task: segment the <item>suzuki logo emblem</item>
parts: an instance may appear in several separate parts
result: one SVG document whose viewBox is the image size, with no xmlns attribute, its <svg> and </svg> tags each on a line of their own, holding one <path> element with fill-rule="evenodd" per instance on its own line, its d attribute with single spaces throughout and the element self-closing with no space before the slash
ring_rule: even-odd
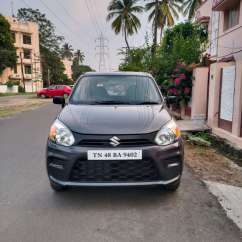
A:
<svg viewBox="0 0 242 242">
<path fill-rule="evenodd" d="M 115 147 L 119 145 L 121 143 L 119 141 L 121 140 L 117 137 L 115 136 L 111 138 L 110 139 L 110 144 Z"/>
</svg>

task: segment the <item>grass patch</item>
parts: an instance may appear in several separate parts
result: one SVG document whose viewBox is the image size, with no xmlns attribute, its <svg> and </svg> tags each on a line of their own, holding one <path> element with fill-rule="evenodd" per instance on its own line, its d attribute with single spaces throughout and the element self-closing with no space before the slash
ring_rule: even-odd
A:
<svg viewBox="0 0 242 242">
<path fill-rule="evenodd" d="M 210 133 L 211 132 L 197 132 L 199 133 L 190 134 L 186 134 L 184 138 L 186 141 L 192 144 L 194 144 L 191 140 L 195 137 L 202 139 L 211 144 L 212 149 L 213 148 L 223 155 L 231 160 L 232 160 L 240 166 L 242 167 L 242 150 L 237 149 L 230 144 L 229 144 L 227 140 L 219 137 Z M 191 138 L 191 139 L 189 138 L 190 136 Z"/>
<path fill-rule="evenodd" d="M 0 97 L 11 96 L 19 96 L 22 95 L 20 96 L 25 95 L 27 96 L 28 95 L 32 95 L 35 93 L 0 93 Z"/>
<path fill-rule="evenodd" d="M 6 107 L 0 107 L 0 118 L 4 118 L 12 116 L 17 113 L 19 113 L 25 111 L 32 110 L 47 104 L 47 102 L 39 101 L 34 101 L 36 102 L 32 102 L 21 105 L 10 106 Z"/>
</svg>

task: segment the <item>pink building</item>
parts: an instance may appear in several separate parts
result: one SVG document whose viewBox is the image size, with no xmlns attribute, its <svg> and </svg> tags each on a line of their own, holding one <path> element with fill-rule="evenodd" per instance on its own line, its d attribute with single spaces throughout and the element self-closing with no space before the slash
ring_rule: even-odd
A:
<svg viewBox="0 0 242 242">
<path fill-rule="evenodd" d="M 212 63 L 208 69 L 204 68 L 198 76 L 195 69 L 195 77 L 196 81 L 202 80 L 205 87 L 202 91 L 199 96 L 205 97 L 206 101 L 202 104 L 197 100 L 206 115 L 208 124 L 212 129 L 212 131 L 220 137 L 228 139 L 231 143 L 240 148 L 242 148 L 242 0 L 207 0 L 197 9 L 196 16 L 197 21 L 206 25 L 209 32 L 209 47 L 207 51 L 210 55 L 210 59 Z"/>
<path fill-rule="evenodd" d="M 17 61 L 15 68 L 12 69 L 8 68 L 5 69 L 0 77 L 0 84 L 3 84 L 10 80 L 14 80 L 19 81 L 23 86 L 23 81 L 25 82 L 26 92 L 34 92 L 42 88 L 43 86 L 41 67 L 40 59 L 39 42 L 39 31 L 37 23 L 19 21 L 15 18 L 11 17 L 5 17 L 8 21 L 10 23 L 10 27 L 14 41 L 14 46 L 16 47 Z"/>
<path fill-rule="evenodd" d="M 66 74 L 69 79 L 72 79 L 72 68 L 71 68 L 73 63 L 72 59 L 66 58 L 65 57 L 62 61 L 64 65 L 65 69 L 64 74 Z"/>
</svg>

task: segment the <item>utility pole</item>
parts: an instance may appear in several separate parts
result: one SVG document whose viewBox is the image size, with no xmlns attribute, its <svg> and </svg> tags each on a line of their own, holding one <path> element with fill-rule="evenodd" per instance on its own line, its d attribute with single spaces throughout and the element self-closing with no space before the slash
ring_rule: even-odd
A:
<svg viewBox="0 0 242 242">
<path fill-rule="evenodd" d="M 11 14 L 13 18 L 14 16 L 14 2 L 12 1 L 10 2 L 11 6 Z"/>
<path fill-rule="evenodd" d="M 48 67 L 47 71 L 47 75 L 48 83 L 48 88 L 50 85 L 50 71 Z"/>
<path fill-rule="evenodd" d="M 98 52 L 95 54 L 99 56 L 99 72 L 104 71 L 105 71 L 109 68 L 106 68 L 106 58 L 108 58 L 108 51 L 107 53 L 108 48 L 107 43 L 108 45 L 108 39 L 103 36 L 103 33 L 100 34 L 100 35 L 95 41 L 97 44 L 95 49 L 97 50 L 98 48 Z"/>
<path fill-rule="evenodd" d="M 20 59 L 21 69 L 22 78 L 22 82 L 24 87 L 24 92 L 25 90 L 25 81 L 24 72 L 23 61 L 22 54 L 23 54 L 21 50 L 19 54 Z"/>
</svg>

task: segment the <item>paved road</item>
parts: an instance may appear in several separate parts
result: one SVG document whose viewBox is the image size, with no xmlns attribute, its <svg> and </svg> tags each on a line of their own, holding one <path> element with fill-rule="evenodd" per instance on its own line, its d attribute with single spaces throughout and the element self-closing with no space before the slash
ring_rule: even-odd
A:
<svg viewBox="0 0 242 242">
<path fill-rule="evenodd" d="M 0 120 L 0 242 L 45 242 L 49 241 L 58 242 L 115 241 L 137 241 L 154 242 L 159 241 L 172 242 L 179 241 L 192 242 L 196 241 L 211 242 L 220 241 L 231 242 L 242 241 L 242 236 L 236 226 L 227 218 L 215 199 L 200 182 L 199 182 L 185 169 L 182 185 L 179 191 L 174 194 L 168 194 L 157 189 L 116 189 L 77 189 L 58 194 L 53 192 L 49 186 L 46 174 L 44 157 L 45 143 L 48 128 L 54 117 L 58 108 L 53 105 L 48 105 L 37 110 L 26 112 L 9 119 Z"/>
</svg>

